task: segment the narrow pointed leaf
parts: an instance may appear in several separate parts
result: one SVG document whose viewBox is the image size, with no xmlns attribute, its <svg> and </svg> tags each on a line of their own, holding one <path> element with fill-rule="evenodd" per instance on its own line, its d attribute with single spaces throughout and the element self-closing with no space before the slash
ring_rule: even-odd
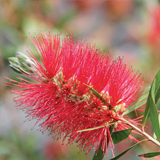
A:
<svg viewBox="0 0 160 160">
<path fill-rule="evenodd" d="M 92 92 L 95 96 L 105 103 L 106 103 L 105 99 L 99 94 L 101 93 L 99 93 L 94 89 L 88 85 L 86 84 L 85 84 Z"/>
<path fill-rule="evenodd" d="M 93 130 L 105 127 L 109 127 L 111 125 L 115 123 L 110 123 L 106 125 L 105 125 L 92 128 L 89 128 L 77 131 L 78 132 L 90 131 Z"/>
<path fill-rule="evenodd" d="M 157 137 L 154 131 L 153 137 L 156 139 L 157 139 Z M 160 114 L 158 114 L 159 122 L 160 124 Z"/>
<path fill-rule="evenodd" d="M 152 108 L 150 110 L 150 115 L 153 129 L 155 133 L 158 140 L 159 142 L 160 140 L 160 129 L 159 122 L 158 113 L 156 105 L 152 105 Z"/>
<path fill-rule="evenodd" d="M 133 148 L 140 143 L 144 141 L 147 141 L 147 139 L 140 141 L 129 148 L 121 153 L 115 157 L 109 160 L 117 160 L 124 155 Z"/>
<path fill-rule="evenodd" d="M 93 158 L 93 160 L 102 160 L 104 156 L 103 152 L 101 148 L 101 144 L 99 148 L 97 155 L 96 152 Z"/>
<path fill-rule="evenodd" d="M 99 127 L 89 128 L 77 131 L 78 132 L 82 132 L 89 131 L 101 128 L 105 127 L 103 126 L 97 126 Z"/>
<path fill-rule="evenodd" d="M 111 136 L 112 136 L 113 143 L 116 144 L 127 138 L 130 134 L 131 133 L 131 129 L 125 129 L 125 130 L 114 132 L 113 132 Z"/>
<path fill-rule="evenodd" d="M 159 82 L 155 95 L 155 103 L 157 104 L 158 101 L 160 97 L 160 83 L 160 79 L 156 81 L 159 81 Z"/>
<path fill-rule="evenodd" d="M 147 101 L 147 103 L 145 109 L 142 125 L 143 130 L 144 128 L 144 127 L 149 117 L 151 118 L 151 122 L 152 122 L 153 129 L 156 135 L 158 140 L 160 141 L 160 129 L 158 117 L 158 113 L 157 109 L 156 104 L 158 101 L 160 97 L 160 93 L 159 95 L 160 89 L 160 70 L 159 70 L 154 79 L 152 83 L 151 87 Z"/>
<path fill-rule="evenodd" d="M 152 95 L 156 95 L 154 97 L 155 104 L 156 104 L 159 98 L 158 98 L 160 95 L 158 93 L 160 89 L 160 85 L 159 87 L 160 82 L 159 80 L 160 74 L 160 70 L 159 70 L 155 77 L 153 81 L 150 89 L 149 94 L 147 101 L 147 103 L 145 109 L 143 120 L 142 127 L 144 128 L 145 125 L 149 117 L 150 108 L 151 106 L 149 105 L 152 105 L 152 101 L 154 101 L 149 99 L 152 99 Z M 153 86 L 153 85 L 156 86 L 156 91 L 155 88 Z"/>
<path fill-rule="evenodd" d="M 132 104 L 132 105 L 127 108 L 127 111 L 126 111 L 122 114 L 125 115 L 135 110 L 136 109 L 137 109 L 143 105 L 147 102 L 147 98 L 149 94 L 149 91 L 150 87 L 147 87 L 146 89 L 141 92 L 138 96 L 139 97 L 137 101 Z"/>
<path fill-rule="evenodd" d="M 160 152 L 153 152 L 151 153 L 147 153 L 139 155 L 137 155 L 137 157 L 141 157 L 150 158 L 160 155 Z"/>
</svg>

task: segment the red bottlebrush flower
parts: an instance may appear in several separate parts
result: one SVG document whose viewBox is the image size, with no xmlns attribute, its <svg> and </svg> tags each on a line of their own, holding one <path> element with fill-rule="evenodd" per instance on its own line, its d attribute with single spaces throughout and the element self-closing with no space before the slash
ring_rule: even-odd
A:
<svg viewBox="0 0 160 160">
<path fill-rule="evenodd" d="M 80 41 L 75 42 L 71 36 L 67 37 L 63 40 L 61 40 L 59 35 L 55 36 L 50 33 L 39 34 L 31 39 L 40 58 L 40 63 L 36 58 L 31 50 L 29 50 L 31 65 L 34 65 L 35 70 L 27 76 L 34 81 L 28 81 L 19 77 L 19 81 L 10 80 L 12 86 L 19 88 L 19 89 L 12 90 L 18 95 L 15 100 L 18 104 L 18 106 L 25 110 L 28 115 L 29 119 L 36 118 L 42 131 L 50 130 L 50 133 L 55 135 L 58 138 L 68 139 L 68 143 L 76 142 L 80 148 L 85 149 L 89 152 L 94 146 L 97 151 L 101 145 L 102 150 L 106 153 L 109 142 L 112 148 L 113 148 L 111 135 L 109 127 L 113 126 L 113 132 L 118 130 L 129 129 L 128 125 L 123 123 L 119 123 L 120 118 L 124 118 L 131 121 L 127 116 L 123 117 L 123 113 L 131 103 L 135 101 L 137 94 L 143 83 L 143 79 L 141 78 L 139 73 L 133 73 L 132 68 L 128 68 L 126 64 L 123 63 L 121 58 L 114 60 L 110 54 L 105 54 L 97 50 L 96 48 L 84 43 Z M 92 130 L 89 128 L 95 128 Z M 86 131 L 80 131 L 86 129 Z"/>
</svg>

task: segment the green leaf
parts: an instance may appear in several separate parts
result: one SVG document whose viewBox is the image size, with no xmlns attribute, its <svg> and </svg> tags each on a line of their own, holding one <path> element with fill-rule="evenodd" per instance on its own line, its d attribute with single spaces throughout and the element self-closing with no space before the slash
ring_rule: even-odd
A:
<svg viewBox="0 0 160 160">
<path fill-rule="evenodd" d="M 139 155 L 137 155 L 137 157 L 141 157 L 150 158 L 160 155 L 160 152 L 153 152 L 151 153 L 147 153 Z"/>
<path fill-rule="evenodd" d="M 105 125 L 92 128 L 89 128 L 77 131 L 78 132 L 90 131 L 93 130 L 105 127 L 109 127 L 111 125 L 115 123 L 110 123 Z"/>
<path fill-rule="evenodd" d="M 82 132 L 89 131 L 101 128 L 105 127 L 103 126 L 97 126 L 99 127 L 89 128 L 77 131 L 78 132 Z"/>
<path fill-rule="evenodd" d="M 142 127 L 143 130 L 144 128 L 144 127 L 149 117 L 151 118 L 151 122 L 152 122 L 153 129 L 156 135 L 158 140 L 160 141 L 160 128 L 159 124 L 158 113 L 157 109 L 156 104 L 158 101 L 160 97 L 160 70 L 159 70 L 154 79 L 152 83 L 151 87 L 147 101 L 147 103 L 145 109 L 143 120 Z"/>
<path fill-rule="evenodd" d="M 113 132 L 111 136 L 112 136 L 113 143 L 116 144 L 127 138 L 130 134 L 131 133 L 131 129 L 125 129 L 125 130 L 114 132 Z"/>
<path fill-rule="evenodd" d="M 101 148 L 101 144 L 99 148 L 97 155 L 96 152 L 93 158 L 93 160 L 102 160 L 104 156 L 103 152 Z"/>
<path fill-rule="evenodd" d="M 86 84 L 85 84 L 92 92 L 93 94 L 103 102 L 105 103 L 103 104 L 106 104 L 106 100 L 99 94 L 101 93 L 99 93 L 94 89 L 88 85 Z"/>
<path fill-rule="evenodd" d="M 160 97 L 160 79 L 158 80 L 159 82 L 159 88 L 157 88 L 155 95 L 155 103 L 157 104 L 158 101 Z"/>
<path fill-rule="evenodd" d="M 147 141 L 147 139 L 143 139 L 145 140 L 140 141 L 129 148 L 121 153 L 115 157 L 109 160 L 116 160 L 123 156 L 124 155 L 133 148 L 140 143 L 144 141 Z"/>
<path fill-rule="evenodd" d="M 160 140 L 160 129 L 159 122 L 158 113 L 156 105 L 152 105 L 152 109 L 150 109 L 150 115 L 153 129 L 155 133 L 158 140 L 159 142 Z"/>
<path fill-rule="evenodd" d="M 152 97 L 151 93 L 155 95 L 154 98 L 155 96 L 154 100 L 155 98 L 155 105 L 157 103 L 160 96 L 158 93 L 159 93 L 160 88 L 159 83 L 160 85 L 160 70 L 159 70 L 154 79 L 151 86 L 149 94 L 147 101 L 147 103 L 150 103 L 151 95 Z M 149 117 L 149 113 L 151 105 L 150 107 L 149 104 L 146 104 L 146 105 L 143 121 L 142 126 L 144 127 Z M 156 86 L 157 88 L 158 89 L 154 90 L 155 88 L 152 86 Z"/>
<path fill-rule="evenodd" d="M 155 132 L 154 131 L 153 136 L 156 140 L 157 138 Z M 159 122 L 160 124 L 160 114 L 158 114 Z"/>
<path fill-rule="evenodd" d="M 122 114 L 125 115 L 135 110 L 136 109 L 137 109 L 143 105 L 147 102 L 147 98 L 149 94 L 149 91 L 150 87 L 148 87 L 140 93 L 137 97 L 139 97 L 137 101 L 132 104 L 132 105 L 127 108 L 127 111 L 126 111 Z"/>
</svg>

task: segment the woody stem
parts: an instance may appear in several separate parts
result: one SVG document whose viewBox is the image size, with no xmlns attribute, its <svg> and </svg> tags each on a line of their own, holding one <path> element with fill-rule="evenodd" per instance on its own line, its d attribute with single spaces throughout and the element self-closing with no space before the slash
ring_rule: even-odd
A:
<svg viewBox="0 0 160 160">
<path fill-rule="evenodd" d="M 123 118 L 121 118 L 121 121 L 125 123 L 131 127 L 135 130 L 140 133 L 147 138 L 147 139 L 155 144 L 160 147 L 160 142 L 155 139 L 148 134 L 137 127 L 128 121 Z"/>
</svg>

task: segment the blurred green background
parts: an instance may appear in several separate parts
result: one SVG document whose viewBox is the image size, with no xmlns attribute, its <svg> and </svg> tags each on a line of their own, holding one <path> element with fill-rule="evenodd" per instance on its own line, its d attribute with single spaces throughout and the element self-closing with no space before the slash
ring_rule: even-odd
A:
<svg viewBox="0 0 160 160">
<path fill-rule="evenodd" d="M 92 151 L 87 155 L 82 151 L 75 147 L 77 145 L 61 145 L 61 142 L 55 140 L 46 133 L 42 135 L 41 132 L 37 131 L 38 125 L 31 130 L 35 123 L 35 121 L 26 121 L 25 114 L 21 111 L 16 109 L 13 100 L 14 95 L 10 93 L 9 89 L 4 85 L 5 77 L 15 78 L 19 75 L 12 71 L 9 67 L 7 57 L 15 56 L 16 52 L 21 52 L 25 53 L 27 49 L 27 45 L 30 46 L 31 42 L 25 37 L 29 37 L 29 33 L 34 34 L 38 31 L 41 32 L 50 30 L 53 33 L 60 33 L 64 35 L 68 34 L 77 35 L 82 39 L 98 48 L 114 54 L 114 57 L 123 56 L 125 64 L 126 63 L 133 66 L 133 69 L 138 70 L 145 76 L 144 81 L 145 79 L 144 87 L 150 85 L 150 84 L 160 67 L 160 8 L 158 0 L 148 1 L 150 0 L 0 0 L 0 160 L 83 160 L 81 159 L 91 160 L 95 151 Z M 153 144 L 149 142 L 148 143 L 129 152 L 124 158 L 125 159 L 131 158 L 129 160 L 142 159 L 135 156 L 135 154 L 140 154 L 144 151 L 158 151 L 158 148 Z M 128 148 L 133 143 L 129 141 L 124 141 L 115 146 L 115 154 L 117 154 Z M 146 129 L 148 133 L 153 134 L 152 130 L 149 123 Z M 107 155 L 112 156 L 110 149 Z"/>
</svg>

